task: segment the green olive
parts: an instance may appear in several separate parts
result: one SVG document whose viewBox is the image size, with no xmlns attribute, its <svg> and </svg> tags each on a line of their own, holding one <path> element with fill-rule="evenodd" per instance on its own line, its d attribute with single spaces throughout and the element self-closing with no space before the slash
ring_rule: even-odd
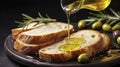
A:
<svg viewBox="0 0 120 67">
<path fill-rule="evenodd" d="M 80 20 L 78 23 L 78 28 L 81 29 L 85 28 L 86 26 L 86 24 L 85 20 Z"/>
<path fill-rule="evenodd" d="M 108 24 L 103 24 L 102 27 L 103 30 L 109 32 L 110 32 L 112 27 Z"/>
<path fill-rule="evenodd" d="M 90 61 L 88 54 L 84 53 L 82 54 L 80 54 L 77 59 L 79 63 L 89 63 Z"/>
<path fill-rule="evenodd" d="M 120 29 L 120 24 L 115 24 L 112 28 L 113 31 L 116 30 Z"/>
<path fill-rule="evenodd" d="M 98 21 L 94 22 L 92 25 L 92 29 L 100 29 L 102 26 L 102 22 Z"/>
<path fill-rule="evenodd" d="M 117 43 L 120 44 L 120 35 L 117 39 Z"/>
</svg>

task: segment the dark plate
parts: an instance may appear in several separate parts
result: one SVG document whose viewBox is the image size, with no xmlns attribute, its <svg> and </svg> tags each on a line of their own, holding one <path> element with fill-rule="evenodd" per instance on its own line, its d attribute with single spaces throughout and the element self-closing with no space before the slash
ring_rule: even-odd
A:
<svg viewBox="0 0 120 67">
<path fill-rule="evenodd" d="M 57 67 L 78 67 L 76 66 L 85 67 L 94 67 L 98 66 L 101 67 L 106 66 L 104 67 L 109 66 L 116 64 L 120 62 L 120 58 L 118 58 L 105 62 L 92 62 L 88 64 L 81 64 L 76 61 L 72 61 L 66 62 L 62 63 L 64 62 L 56 63 L 50 63 L 46 62 L 36 59 L 32 56 L 27 55 L 23 54 L 22 54 L 18 52 L 13 49 L 14 40 L 12 39 L 12 35 L 10 34 L 6 39 L 4 45 L 4 49 L 6 54 L 15 61 L 24 65 L 26 65 L 32 67 L 48 66 L 50 66 L 54 67 L 52 66 Z"/>
<path fill-rule="evenodd" d="M 24 65 L 26 65 L 32 67 L 49 66 L 47 67 L 51 66 L 52 67 L 97 67 L 95 66 L 102 67 L 107 67 L 112 65 L 117 64 L 120 62 L 120 58 L 119 57 L 115 59 L 110 60 L 110 61 L 105 62 L 97 61 L 99 60 L 90 63 L 88 64 L 81 64 L 76 61 L 63 62 L 55 63 L 51 63 L 45 62 L 39 59 L 38 58 L 38 57 L 31 55 L 33 56 L 29 55 L 26 55 L 18 52 L 13 48 L 14 42 L 13 38 L 12 40 L 12 35 L 10 34 L 6 39 L 4 43 L 4 48 L 5 52 L 9 57 L 15 61 Z M 76 23 L 72 23 L 73 26 L 74 24 L 74 28 L 76 32 L 78 30 L 76 25 L 78 25 Z"/>
</svg>

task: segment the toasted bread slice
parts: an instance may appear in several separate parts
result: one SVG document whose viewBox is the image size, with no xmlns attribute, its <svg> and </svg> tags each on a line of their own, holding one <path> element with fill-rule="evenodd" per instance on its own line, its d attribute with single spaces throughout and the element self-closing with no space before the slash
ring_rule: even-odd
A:
<svg viewBox="0 0 120 67">
<path fill-rule="evenodd" d="M 61 40 L 65 37 L 66 37 L 68 33 L 68 28 L 67 30 L 68 26 L 66 23 L 58 22 L 52 22 L 50 23 L 49 23 L 40 27 L 27 31 L 23 32 L 20 34 L 19 35 L 14 44 L 14 49 L 18 51 L 19 52 L 27 54 L 32 54 L 36 52 L 38 52 L 38 50 L 42 47 L 47 45 L 52 44 Z M 71 24 L 70 27 L 70 33 L 74 32 L 73 26 Z M 31 44 L 29 44 L 25 42 L 24 43 L 24 39 L 25 41 L 30 41 Z M 20 40 L 21 35 L 22 37 L 24 33 L 25 34 L 22 40 L 21 38 Z M 25 37 L 26 36 L 28 37 Z M 43 41 L 45 42 L 42 42 Z"/>
<path fill-rule="evenodd" d="M 64 40 L 61 41 L 51 45 L 45 47 L 39 50 L 39 58 L 46 61 L 50 62 L 53 61 L 53 62 L 58 61 L 66 61 L 77 58 L 79 54 L 83 53 L 87 53 L 88 55 L 92 56 L 96 54 L 101 51 L 103 51 L 103 50 L 108 48 L 110 41 L 109 37 L 107 35 L 99 33 L 98 31 L 92 30 L 82 30 L 80 31 L 79 31 L 75 33 L 74 33 L 69 37 L 74 38 L 83 38 L 85 39 L 85 43 L 84 43 L 80 45 L 80 49 L 68 51 L 69 52 L 65 51 L 61 51 L 59 48 L 61 45 L 66 44 L 66 41 Z"/>
<path fill-rule="evenodd" d="M 38 53 L 38 50 L 43 47 L 47 45 L 52 44 L 58 41 L 54 40 L 52 40 L 45 43 L 37 44 L 27 44 L 17 39 L 14 44 L 14 46 L 13 46 L 15 50 L 21 53 L 26 54 L 33 54 Z"/>
<path fill-rule="evenodd" d="M 45 25 L 44 23 L 41 23 L 41 24 L 35 25 L 36 24 L 36 22 L 32 22 L 32 23 L 30 23 L 29 25 L 25 27 L 24 29 L 23 28 L 15 28 L 10 31 L 12 32 L 12 37 L 13 37 L 13 39 L 16 39 L 17 37 L 21 32 L 24 32 Z M 35 26 L 34 25 L 35 25 Z"/>
<path fill-rule="evenodd" d="M 110 45 L 110 39 L 108 35 L 103 33 L 101 33 L 102 39 L 103 43 L 102 41 L 101 49 L 100 50 L 102 51 L 108 49 Z"/>
<path fill-rule="evenodd" d="M 47 23 L 47 24 L 37 28 L 24 32 L 23 31 L 20 35 L 19 33 L 18 39 L 23 42 L 29 44 L 39 44 L 47 42 L 50 40 L 54 39 L 57 40 L 55 39 L 60 39 L 67 36 L 68 34 L 68 24 L 67 23 L 57 22 L 50 22 L 52 23 Z M 72 25 L 70 25 L 70 32 L 71 34 L 74 30 Z"/>
</svg>

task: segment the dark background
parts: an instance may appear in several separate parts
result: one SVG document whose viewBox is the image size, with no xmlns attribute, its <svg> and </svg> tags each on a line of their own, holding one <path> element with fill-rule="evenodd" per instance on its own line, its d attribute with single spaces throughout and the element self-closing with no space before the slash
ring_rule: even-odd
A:
<svg viewBox="0 0 120 67">
<path fill-rule="evenodd" d="M 65 21 L 66 23 L 66 17 L 60 5 L 60 0 L 14 0 L 16 1 L 12 0 L 8 0 L 10 1 L 5 0 L 1 0 L 0 3 L 0 67 L 23 67 L 23 65 L 21 65 L 8 58 L 4 52 L 4 48 L 3 47 L 4 45 L 4 41 L 6 37 L 10 34 L 11 34 L 11 29 L 15 28 L 18 25 L 13 22 L 16 21 L 21 21 L 22 19 L 22 18 L 21 14 L 24 13 L 29 15 L 33 17 L 37 17 L 38 16 L 38 12 L 40 12 L 44 17 L 46 13 L 52 18 L 54 18 L 58 20 L 59 21 Z M 72 22 L 76 22 L 81 19 L 86 18 L 87 18 L 88 14 L 90 11 L 91 10 L 87 10 L 83 9 L 85 10 L 81 10 L 77 13 L 71 16 L 71 20 Z M 117 11 L 120 10 L 120 4 L 119 0 L 113 0 L 109 7 L 105 10 L 109 10 L 109 8 L 112 8 Z M 115 67 L 119 65 L 120 67 L 120 64 L 115 65 L 110 67 Z"/>
</svg>

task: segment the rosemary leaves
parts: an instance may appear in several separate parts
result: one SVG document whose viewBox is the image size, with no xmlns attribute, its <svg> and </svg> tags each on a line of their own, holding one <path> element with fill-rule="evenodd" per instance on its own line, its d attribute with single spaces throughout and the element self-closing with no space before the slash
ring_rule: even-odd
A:
<svg viewBox="0 0 120 67">
<path fill-rule="evenodd" d="M 29 25 L 29 24 L 35 22 L 33 23 L 37 23 L 33 26 L 35 26 L 41 23 L 47 23 L 51 21 L 56 21 L 56 19 L 51 19 L 46 13 L 46 17 L 48 18 L 43 17 L 40 13 L 38 13 L 39 17 L 35 18 L 32 17 L 26 14 L 22 14 L 23 18 L 23 21 L 15 21 L 18 25 L 18 27 L 22 27 L 23 29 Z"/>
</svg>

